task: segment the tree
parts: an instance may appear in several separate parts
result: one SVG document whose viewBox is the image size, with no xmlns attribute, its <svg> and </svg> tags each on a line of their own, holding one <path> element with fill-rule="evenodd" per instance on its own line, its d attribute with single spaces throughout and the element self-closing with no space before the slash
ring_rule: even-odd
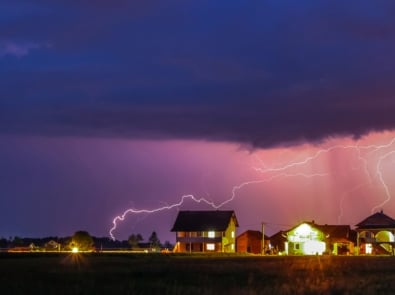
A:
<svg viewBox="0 0 395 295">
<path fill-rule="evenodd" d="M 150 246 L 150 248 L 156 251 L 157 250 L 159 250 L 160 246 L 160 241 L 155 231 L 154 230 L 149 238 Z"/>
<path fill-rule="evenodd" d="M 133 248 L 138 248 L 139 246 L 139 241 L 140 243 L 143 239 L 143 238 L 141 234 L 133 234 L 129 236 L 128 241 L 128 242 L 132 249 Z"/>
<path fill-rule="evenodd" d="M 70 245 L 71 248 L 76 247 L 79 249 L 77 250 L 83 251 L 92 250 L 94 243 L 93 239 L 87 231 L 76 231 L 72 237 L 72 239 Z"/>
<path fill-rule="evenodd" d="M 6 248 L 8 247 L 8 243 L 7 239 L 6 239 L 3 237 L 1 237 L 0 240 L 0 248 Z"/>
</svg>

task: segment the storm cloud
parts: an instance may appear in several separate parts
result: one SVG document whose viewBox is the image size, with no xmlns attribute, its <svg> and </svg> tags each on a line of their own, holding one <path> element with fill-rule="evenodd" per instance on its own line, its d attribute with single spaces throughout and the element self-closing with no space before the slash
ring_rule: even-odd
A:
<svg viewBox="0 0 395 295">
<path fill-rule="evenodd" d="M 67 1 L 2 1 L 0 12 L 0 133 L 7 134 L 61 135 L 150 139 L 198 139 L 236 142 L 259 147 L 265 147 L 319 140 L 335 136 L 361 136 L 372 131 L 391 130 L 395 128 L 395 4 L 391 1 L 217 1 L 136 1 L 97 1 L 90 3 L 71 3 Z"/>
</svg>

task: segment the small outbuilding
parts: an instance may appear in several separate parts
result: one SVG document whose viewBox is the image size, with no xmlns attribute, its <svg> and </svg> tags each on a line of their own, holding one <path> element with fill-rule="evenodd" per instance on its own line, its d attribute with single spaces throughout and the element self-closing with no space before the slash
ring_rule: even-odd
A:
<svg viewBox="0 0 395 295">
<path fill-rule="evenodd" d="M 270 244 L 268 236 L 265 235 L 264 242 L 265 246 L 262 250 L 262 233 L 261 231 L 251 230 L 247 230 L 238 236 L 236 242 L 237 247 L 237 252 L 239 253 L 243 253 L 262 254 L 263 250 L 268 251 L 269 250 L 269 246 Z"/>
</svg>

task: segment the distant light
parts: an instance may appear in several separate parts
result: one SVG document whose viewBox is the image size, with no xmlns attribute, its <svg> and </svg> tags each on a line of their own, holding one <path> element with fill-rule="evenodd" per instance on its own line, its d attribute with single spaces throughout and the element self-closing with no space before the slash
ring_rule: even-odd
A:
<svg viewBox="0 0 395 295">
<path fill-rule="evenodd" d="M 73 247 L 72 249 L 72 253 L 78 253 L 79 251 L 78 247 Z"/>
</svg>

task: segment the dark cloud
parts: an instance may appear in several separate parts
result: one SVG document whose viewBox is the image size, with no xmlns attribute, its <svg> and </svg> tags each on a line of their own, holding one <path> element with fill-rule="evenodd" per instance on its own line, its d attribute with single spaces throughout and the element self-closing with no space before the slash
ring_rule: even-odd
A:
<svg viewBox="0 0 395 295">
<path fill-rule="evenodd" d="M 119 137 L 204 139 L 218 141 L 235 141 L 258 146 L 270 146 L 306 141 L 317 141 L 331 136 L 342 135 L 360 136 L 368 132 L 394 128 L 395 30 L 395 5 L 390 1 L 373 2 L 369 1 L 280 1 L 214 1 L 171 1 L 164 4 L 160 1 L 97 1 L 93 4 L 64 1 L 43 1 L 6 2 L 0 16 L 0 98 L 0 132 L 7 133 Z"/>
</svg>

